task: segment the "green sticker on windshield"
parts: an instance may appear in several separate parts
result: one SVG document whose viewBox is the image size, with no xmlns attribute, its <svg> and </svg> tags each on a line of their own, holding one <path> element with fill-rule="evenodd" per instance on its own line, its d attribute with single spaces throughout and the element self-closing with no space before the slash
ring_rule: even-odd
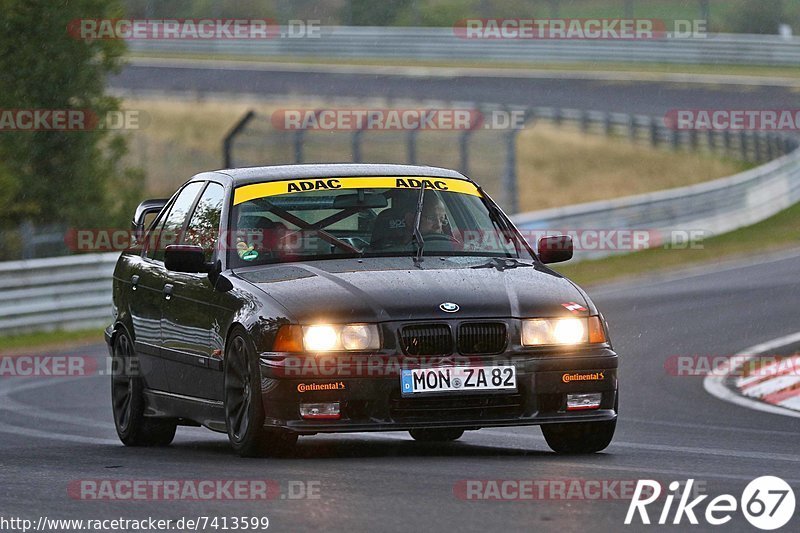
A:
<svg viewBox="0 0 800 533">
<path fill-rule="evenodd" d="M 240 253 L 240 257 L 244 260 L 249 261 L 256 259 L 259 255 L 257 251 L 253 250 L 248 250 Z"/>
</svg>

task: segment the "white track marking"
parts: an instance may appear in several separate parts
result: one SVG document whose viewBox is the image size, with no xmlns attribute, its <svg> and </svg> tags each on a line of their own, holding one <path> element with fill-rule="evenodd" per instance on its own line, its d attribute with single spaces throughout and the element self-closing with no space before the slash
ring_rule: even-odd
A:
<svg viewBox="0 0 800 533">
<path fill-rule="evenodd" d="M 784 454 L 739 450 L 669 445 L 646 443 L 629 442 L 614 440 L 609 446 L 610 450 L 616 447 L 624 448 L 675 453 L 715 456 L 731 458 L 743 458 L 800 463 L 800 456 L 793 454 Z M 545 442 L 544 437 L 522 433 L 510 432 L 495 430 L 482 430 L 489 434 L 494 434 L 500 436 L 510 436 Z"/>
<path fill-rule="evenodd" d="M 752 409 L 775 414 L 800 418 L 800 412 L 783 407 L 766 403 L 739 395 L 724 385 L 726 375 L 718 375 L 732 370 L 724 363 L 704 378 L 703 384 L 706 391 L 719 399 Z M 733 360 L 738 360 L 740 356 L 750 355 L 754 357 L 764 353 L 781 347 L 800 342 L 800 332 L 777 338 L 751 347 L 736 354 Z"/>
<path fill-rule="evenodd" d="M 10 385 L 12 378 L 8 378 L 3 381 L 4 386 L 0 391 L 0 411 L 23 415 L 30 418 L 48 421 L 67 423 L 89 428 L 94 427 L 106 429 L 113 427 L 113 422 L 105 424 L 87 418 L 66 414 L 61 414 L 44 411 L 40 408 L 24 404 L 10 398 L 11 394 L 18 392 L 32 390 L 43 387 L 47 387 L 54 384 L 87 379 L 87 377 L 68 377 L 45 380 L 26 380 Z M 30 428 L 0 422 L 0 432 L 22 436 L 86 444 L 121 445 L 120 440 L 86 436 L 68 433 Z"/>
<path fill-rule="evenodd" d="M 597 464 L 597 459 L 604 456 L 600 454 L 586 455 L 587 462 L 567 462 L 563 460 L 566 456 L 560 456 L 553 453 L 552 457 L 559 460 L 557 465 L 592 470 L 630 472 L 652 475 L 654 474 L 683 477 L 687 476 L 687 471 L 675 469 L 652 468 L 648 466 L 639 467 L 627 465 L 614 466 Z M 458 443 L 483 446 L 488 445 L 471 441 L 473 437 L 488 436 L 520 437 L 546 444 L 544 437 L 523 433 L 504 432 L 490 429 L 485 429 L 478 431 L 470 431 L 465 433 L 465 437 Z M 412 441 L 409 436 L 390 433 L 351 433 L 349 434 L 335 434 L 337 438 L 357 437 L 369 440 L 401 440 Z M 751 481 L 754 476 L 724 474 L 717 472 L 703 472 L 692 469 L 691 475 L 696 478 L 707 478 Z M 521 449 L 528 450 L 529 448 L 522 446 L 516 446 L 511 443 L 505 443 L 501 446 L 493 445 L 488 446 L 495 447 Z M 725 451 L 725 453 L 714 454 L 729 457 L 734 457 L 740 452 L 734 451 Z M 800 483 L 800 479 L 791 479 L 785 478 L 787 482 Z M 636 443 L 623 443 L 624 448 L 626 444 L 632 447 L 641 447 Z M 620 443 L 615 441 L 609 447 L 610 451 Z M 758 458 L 764 458 L 762 453 Z M 793 461 L 799 460 L 793 457 Z"/>
<path fill-rule="evenodd" d="M 733 426 L 712 425 L 687 422 L 678 422 L 651 420 L 642 419 L 625 416 L 618 420 L 618 423 L 626 424 L 629 423 L 685 428 L 693 428 L 706 430 L 723 431 L 738 433 L 747 433 L 763 435 L 797 436 L 797 431 L 745 428 Z"/>
<path fill-rule="evenodd" d="M 43 381 L 38 381 L 31 380 L 22 382 L 17 386 L 6 387 L 0 390 L 0 411 L 7 411 L 33 418 L 51 421 L 72 424 L 87 427 L 96 427 L 105 429 L 109 429 L 109 423 L 98 422 L 97 420 L 75 415 L 43 411 L 41 407 L 21 403 L 11 398 L 10 395 L 20 392 L 34 389 L 52 384 L 69 382 L 89 379 L 86 377 L 75 377 L 71 378 L 53 378 L 53 380 Z"/>
</svg>

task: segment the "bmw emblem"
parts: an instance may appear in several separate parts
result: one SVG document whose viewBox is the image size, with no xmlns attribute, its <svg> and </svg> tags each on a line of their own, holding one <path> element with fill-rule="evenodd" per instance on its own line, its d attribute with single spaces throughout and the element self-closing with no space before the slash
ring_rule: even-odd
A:
<svg viewBox="0 0 800 533">
<path fill-rule="evenodd" d="M 458 312 L 460 308 L 457 304 L 450 302 L 445 302 L 441 304 L 440 304 L 439 308 L 443 311 L 445 312 L 452 313 Z"/>
</svg>

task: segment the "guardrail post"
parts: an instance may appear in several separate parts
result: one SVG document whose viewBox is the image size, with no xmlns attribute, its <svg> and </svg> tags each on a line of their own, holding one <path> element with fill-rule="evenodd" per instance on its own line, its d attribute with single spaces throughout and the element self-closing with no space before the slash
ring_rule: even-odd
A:
<svg viewBox="0 0 800 533">
<path fill-rule="evenodd" d="M 250 110 L 237 122 L 224 138 L 223 143 L 223 164 L 224 168 L 233 168 L 232 151 L 232 145 L 234 140 L 255 116 L 255 111 Z"/>
<path fill-rule="evenodd" d="M 710 129 L 708 130 L 707 131 L 707 144 L 710 150 L 713 151 L 716 149 L 716 133 L 714 130 Z"/>
<path fill-rule="evenodd" d="M 670 137 L 671 147 L 673 151 L 677 151 L 680 146 L 680 132 L 676 129 L 672 129 L 670 133 Z"/>
<path fill-rule="evenodd" d="M 553 111 L 552 119 L 554 124 L 557 126 L 561 126 L 563 121 L 563 117 L 561 108 L 555 108 Z"/>
<path fill-rule="evenodd" d="M 657 147 L 659 143 L 659 134 L 658 121 L 655 117 L 651 117 L 649 122 L 650 138 L 650 142 L 653 147 Z"/>
<path fill-rule="evenodd" d="M 580 116 L 580 126 L 582 133 L 587 134 L 590 128 L 590 120 L 588 111 L 582 109 Z"/>
<path fill-rule="evenodd" d="M 472 128 L 462 131 L 459 137 L 459 171 L 465 175 L 469 175 L 469 138 L 472 133 Z"/>
<path fill-rule="evenodd" d="M 748 146 L 747 132 L 743 131 L 740 131 L 739 136 L 740 151 L 741 155 L 741 159 L 745 161 L 749 161 Z"/>
<path fill-rule="evenodd" d="M 730 130 L 727 129 L 722 132 L 723 138 L 723 142 L 726 155 L 730 152 L 732 143 L 731 140 L 731 134 Z"/>
<path fill-rule="evenodd" d="M 773 160 L 775 157 L 775 139 L 773 134 L 769 133 L 766 136 L 766 154 L 767 160 Z"/>
<path fill-rule="evenodd" d="M 305 129 L 298 129 L 295 133 L 293 141 L 294 141 L 294 159 L 295 163 L 302 163 L 304 154 L 303 153 L 304 141 Z"/>
<path fill-rule="evenodd" d="M 635 115 L 630 115 L 628 118 L 629 137 L 631 141 L 635 142 L 637 138 L 637 126 L 636 119 Z"/>
<path fill-rule="evenodd" d="M 465 174 L 469 175 L 469 140 L 475 130 L 483 125 L 487 115 L 484 111 L 476 106 L 472 107 L 477 110 L 477 114 L 472 116 L 470 120 L 469 128 L 463 131 L 459 137 L 459 171 Z"/>
<path fill-rule="evenodd" d="M 358 163 L 362 162 L 361 149 L 361 138 L 365 129 L 361 128 L 353 132 L 351 139 L 352 159 L 353 163 Z"/>
<path fill-rule="evenodd" d="M 518 134 L 535 115 L 530 109 L 526 109 L 524 113 L 522 123 L 518 125 L 512 124 L 506 136 L 506 145 L 507 149 L 506 156 L 506 165 L 503 180 L 505 186 L 507 209 L 512 214 L 517 213 L 519 209 L 518 196 L 518 186 L 516 170 L 516 139 Z M 506 109 L 510 117 L 510 111 L 507 107 Z"/>
<path fill-rule="evenodd" d="M 409 164 L 416 165 L 417 163 L 417 151 L 416 147 L 417 143 L 417 137 L 419 129 L 415 128 L 408 132 L 407 141 L 407 159 Z"/>
<path fill-rule="evenodd" d="M 603 122 L 604 132 L 605 136 L 611 136 L 613 129 L 613 125 L 611 117 L 611 113 L 604 113 L 603 118 Z"/>
<path fill-rule="evenodd" d="M 689 134 L 690 148 L 693 150 L 697 150 L 699 144 L 698 135 L 698 131 L 694 128 L 689 130 Z"/>
<path fill-rule="evenodd" d="M 755 161 L 760 162 L 764 160 L 763 147 L 763 139 L 762 135 L 758 132 L 754 132 L 753 137 L 754 143 Z"/>
</svg>

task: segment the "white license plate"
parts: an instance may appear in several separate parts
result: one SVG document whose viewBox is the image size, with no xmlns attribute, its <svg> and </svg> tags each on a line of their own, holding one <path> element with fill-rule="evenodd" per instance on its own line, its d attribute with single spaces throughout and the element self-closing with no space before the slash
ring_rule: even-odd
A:
<svg viewBox="0 0 800 533">
<path fill-rule="evenodd" d="M 472 366 L 468 367 L 449 367 L 403 370 L 401 374 L 401 388 L 402 394 L 407 395 L 418 393 L 441 392 L 462 392 L 492 390 L 516 390 L 516 375 L 514 366 Z"/>
</svg>

